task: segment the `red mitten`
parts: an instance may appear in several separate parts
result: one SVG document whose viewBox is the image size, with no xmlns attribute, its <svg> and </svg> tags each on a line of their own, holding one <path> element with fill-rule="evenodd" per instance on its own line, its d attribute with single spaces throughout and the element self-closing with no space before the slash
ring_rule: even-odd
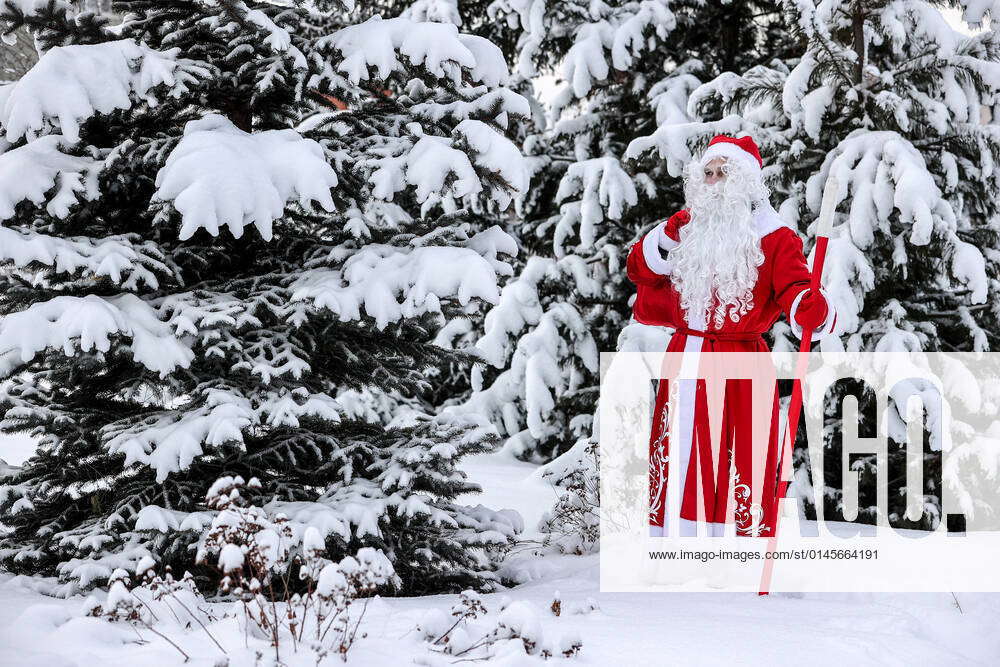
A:
<svg viewBox="0 0 1000 667">
<path fill-rule="evenodd" d="M 668 237 L 675 241 L 680 241 L 679 230 L 690 221 L 690 215 L 687 210 L 680 210 L 669 218 L 665 224 L 665 232 Z"/>
<path fill-rule="evenodd" d="M 795 308 L 794 313 L 795 322 L 805 329 L 815 330 L 824 324 L 828 315 L 829 307 L 825 297 L 818 291 L 807 289 Z"/>
</svg>

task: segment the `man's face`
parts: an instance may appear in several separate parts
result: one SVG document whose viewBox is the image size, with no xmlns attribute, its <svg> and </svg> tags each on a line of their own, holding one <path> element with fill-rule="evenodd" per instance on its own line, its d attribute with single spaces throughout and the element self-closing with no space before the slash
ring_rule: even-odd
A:
<svg viewBox="0 0 1000 667">
<path fill-rule="evenodd" d="M 707 163 L 704 168 L 704 177 L 706 185 L 713 185 L 725 179 L 726 175 L 722 168 L 725 163 L 725 158 L 715 158 Z"/>
</svg>

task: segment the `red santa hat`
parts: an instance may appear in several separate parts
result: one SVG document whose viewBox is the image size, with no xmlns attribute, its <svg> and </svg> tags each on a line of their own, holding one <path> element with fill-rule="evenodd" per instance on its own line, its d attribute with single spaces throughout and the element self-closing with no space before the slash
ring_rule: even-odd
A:
<svg viewBox="0 0 1000 667">
<path fill-rule="evenodd" d="M 751 172 L 759 176 L 763 165 L 759 150 L 753 139 L 749 136 L 736 138 L 725 135 L 717 135 L 710 141 L 706 150 L 702 153 L 701 160 L 703 164 L 715 158 L 725 158 L 739 162 L 749 168 Z"/>
</svg>

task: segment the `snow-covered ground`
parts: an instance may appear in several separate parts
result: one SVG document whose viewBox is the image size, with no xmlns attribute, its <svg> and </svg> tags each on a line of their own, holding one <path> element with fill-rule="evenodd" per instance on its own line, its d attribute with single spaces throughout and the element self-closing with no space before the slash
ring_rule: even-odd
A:
<svg viewBox="0 0 1000 667">
<path fill-rule="evenodd" d="M 507 568 L 526 583 L 503 592 L 481 596 L 488 613 L 471 622 L 467 636 L 474 641 L 494 626 L 504 605 L 555 655 L 550 661 L 590 665 L 812 664 L 817 665 L 995 665 L 1000 654 L 1000 595 L 960 593 L 961 611 L 951 594 L 773 594 L 767 597 L 731 593 L 601 594 L 598 590 L 599 556 L 536 556 L 530 542 L 510 556 Z M 33 590 L 37 580 L 0 574 L 0 665 L 14 667 L 155 666 L 185 664 L 178 647 L 192 657 L 187 665 L 236 665 L 254 665 L 257 650 L 267 665 L 273 652 L 264 640 L 246 639 L 235 618 L 221 619 L 207 626 L 226 652 L 226 657 L 201 628 L 164 630 L 178 649 L 148 631 L 84 616 L 79 612 L 84 599 L 52 599 Z M 434 652 L 416 629 L 435 609 L 446 613 L 458 598 L 457 594 L 414 598 L 377 598 L 368 605 L 361 629 L 365 633 L 348 653 L 348 664 L 369 666 L 414 664 L 448 665 L 459 659 Z M 486 488 L 484 494 L 473 501 L 523 512 L 528 539 L 540 514 L 551 504 L 553 492 L 534 467 L 498 454 L 470 458 L 465 469 Z M 516 665 L 549 664 L 540 657 L 527 655 L 519 639 L 497 643 L 491 664 Z M 287 648 L 281 657 L 288 665 L 313 665 L 316 661 L 308 654 L 288 655 Z M 583 644 L 577 656 L 563 659 L 558 650 L 576 638 Z M 562 603 L 559 617 L 550 609 L 556 596 Z M 336 655 L 327 657 L 322 664 L 339 664 Z"/>
</svg>

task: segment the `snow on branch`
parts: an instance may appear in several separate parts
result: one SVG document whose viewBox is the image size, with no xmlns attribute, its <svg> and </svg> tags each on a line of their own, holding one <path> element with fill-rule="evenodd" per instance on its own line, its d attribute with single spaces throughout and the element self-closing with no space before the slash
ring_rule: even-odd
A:
<svg viewBox="0 0 1000 667">
<path fill-rule="evenodd" d="M 34 17 L 44 14 L 51 8 L 52 11 L 63 11 L 72 9 L 71 0 L 0 0 L 0 15 L 12 15 L 17 21 L 14 25 L 19 27 L 20 23 L 19 19 Z M 9 46 L 14 46 L 17 42 L 17 32 L 16 28 L 7 33 L 2 30 L 10 30 L 12 26 L 9 17 L 0 24 L 0 39 Z"/>
<path fill-rule="evenodd" d="M 246 16 L 248 20 L 263 30 L 267 35 L 264 40 L 269 47 L 276 52 L 285 52 L 291 48 L 291 38 L 288 31 L 278 26 L 262 11 L 249 9 L 244 3 L 238 2 L 239 7 L 246 11 Z M 306 66 L 304 56 L 296 49 L 296 61 L 302 68 Z"/>
<path fill-rule="evenodd" d="M 1000 0 L 959 0 L 959 4 L 963 9 L 962 20 L 966 22 L 970 27 L 979 29 L 982 26 L 984 18 L 988 15 L 990 18 L 990 25 L 991 29 L 996 30 L 1000 25 Z"/>
<path fill-rule="evenodd" d="M 628 71 L 633 67 L 634 61 L 646 49 L 650 48 L 650 42 L 646 37 L 647 31 L 651 29 L 661 41 L 676 27 L 676 20 L 669 8 L 669 2 L 662 0 L 644 0 L 627 14 L 620 16 L 610 41 L 610 50 L 615 70 Z"/>
<path fill-rule="evenodd" d="M 625 159 L 637 159 L 655 148 L 660 157 L 666 161 L 668 172 L 671 176 L 679 177 L 685 165 L 693 159 L 692 148 L 696 140 L 710 137 L 716 134 L 724 134 L 735 135 L 746 129 L 743 117 L 731 113 L 718 121 L 710 122 L 694 122 L 678 124 L 663 124 L 650 135 L 632 140 L 627 147 L 625 153 Z"/>
<path fill-rule="evenodd" d="M 662 80 L 652 86 L 646 95 L 655 111 L 656 125 L 672 124 L 689 122 L 695 118 L 688 112 L 688 100 L 701 83 L 697 76 L 687 71 L 701 66 L 700 61 L 691 60 L 686 63 Z"/>
<path fill-rule="evenodd" d="M 262 34 L 263 43 L 276 53 L 288 53 L 292 58 L 296 69 L 305 69 L 307 65 L 306 57 L 300 50 L 292 45 L 292 38 L 288 31 L 278 25 L 264 12 L 258 9 L 252 9 L 240 0 L 228 0 L 222 4 L 229 15 L 239 17 L 241 23 L 256 26 Z M 219 0 L 200 0 L 200 4 L 205 5 L 205 11 L 209 13 L 218 12 Z"/>
<path fill-rule="evenodd" d="M 570 83 L 574 94 L 581 99 L 589 93 L 595 81 L 607 80 L 610 69 L 606 49 L 610 55 L 610 66 L 619 71 L 627 71 L 633 66 L 634 62 L 650 44 L 645 35 L 647 29 L 652 28 L 660 39 L 664 39 L 677 24 L 665 1 L 645 1 L 620 9 L 609 19 L 583 25 L 576 33 L 574 44 L 567 53 L 562 65 L 562 78 Z"/>
<path fill-rule="evenodd" d="M 596 228 L 606 217 L 618 221 L 627 209 L 638 203 L 638 195 L 632 179 L 622 168 L 618 160 L 612 157 L 603 157 L 573 163 L 569 167 L 560 182 L 556 197 L 557 203 L 579 195 L 579 199 L 571 215 L 566 209 L 557 227 L 554 243 L 560 249 L 564 239 L 571 235 L 573 225 L 578 219 L 580 224 L 579 232 L 581 243 L 586 246 L 592 246 L 596 238 Z"/>
<path fill-rule="evenodd" d="M 24 137 L 31 140 L 54 129 L 64 135 L 70 143 L 78 143 L 81 124 L 96 114 L 130 109 L 134 98 L 144 98 L 151 106 L 157 103 L 150 91 L 161 85 L 172 86 L 174 95 L 183 92 L 191 74 L 179 72 L 178 48 L 160 52 L 141 45 L 130 39 L 104 43 L 62 46 L 49 49 L 19 81 L 0 87 L 0 121 L 8 141 L 15 142 Z"/>
<path fill-rule="evenodd" d="M 5 377 L 46 349 L 61 349 L 67 356 L 73 356 L 76 350 L 106 352 L 111 349 L 112 337 L 120 335 L 131 338 L 130 348 L 135 361 L 164 377 L 179 367 L 188 367 L 195 356 L 192 350 L 174 336 L 168 325 L 160 320 L 151 306 L 133 294 L 125 294 L 104 298 L 94 295 L 82 296 L 61 296 L 34 304 L 22 311 L 5 315 L 0 330 L 0 377 Z"/>
<path fill-rule="evenodd" d="M 463 68 L 473 80 L 494 88 L 507 82 L 509 74 L 501 49 L 487 40 L 478 36 L 461 34 L 455 25 L 446 23 L 419 22 L 403 17 L 384 19 L 376 15 L 363 23 L 347 27 L 317 41 L 318 48 L 340 51 L 342 58 L 335 71 L 343 72 L 353 85 L 371 78 L 370 68 L 374 68 L 377 79 L 385 80 L 395 73 L 407 75 L 406 68 L 397 56 L 404 56 L 412 66 L 422 67 L 438 78 L 449 78 L 457 84 L 461 82 Z"/>
<path fill-rule="evenodd" d="M 976 304 L 986 303 L 988 295 L 989 281 L 986 266 L 986 260 L 981 250 L 974 245 L 963 241 L 955 235 L 951 240 L 953 246 L 950 266 L 952 275 L 966 289 L 970 291 L 969 299 L 971 303 Z M 969 319 L 967 323 L 974 323 L 974 320 L 963 317 L 963 320 Z M 968 314 L 967 308 L 964 314 Z"/>
<path fill-rule="evenodd" d="M 454 139 L 424 134 L 406 150 L 407 143 L 399 141 L 384 152 L 403 153 L 369 159 L 366 164 L 373 168 L 369 177 L 375 198 L 390 201 L 408 185 L 414 187 L 416 200 L 420 203 L 439 201 L 444 196 L 459 198 L 475 196 L 488 188 L 488 196 L 503 209 L 512 201 L 507 184 L 520 194 L 526 191 L 529 178 L 525 159 L 514 143 L 482 121 L 467 119 L 457 125 L 453 132 Z M 492 182 L 480 177 L 476 167 L 494 174 L 506 184 Z"/>
<path fill-rule="evenodd" d="M 687 101 L 687 114 L 692 118 L 699 118 L 712 113 L 705 113 L 704 108 L 713 103 L 725 110 L 739 108 L 739 114 L 747 124 L 766 127 L 781 125 L 783 120 L 779 106 L 775 105 L 771 92 L 781 88 L 786 78 L 785 72 L 759 65 L 751 68 L 741 75 L 731 72 L 724 72 L 708 82 L 695 87 Z"/>
<path fill-rule="evenodd" d="M 487 9 L 488 15 L 495 21 L 504 20 L 513 27 L 519 23 L 525 34 L 518 45 L 517 72 L 528 79 L 538 74 L 535 62 L 547 39 L 564 37 L 570 27 L 574 33 L 573 43 L 561 63 L 562 78 L 568 82 L 567 90 L 577 97 L 585 97 L 596 82 L 606 80 L 612 67 L 620 72 L 629 70 L 644 51 L 656 47 L 651 35 L 663 41 L 676 26 L 676 20 L 667 0 L 645 0 L 614 3 L 591 3 L 585 16 L 592 21 L 571 26 L 562 22 L 558 3 L 547 3 L 543 0 L 494 0 Z"/>
<path fill-rule="evenodd" d="M 335 210 L 330 190 L 338 184 L 337 175 L 329 164 L 320 144 L 289 129 L 247 133 L 238 128 L 223 116 L 212 114 L 186 124 L 184 135 L 157 175 L 154 200 L 170 201 L 182 217 L 180 240 L 187 240 L 199 229 L 203 228 L 216 237 L 221 226 L 228 227 L 234 237 L 240 238 L 247 225 L 253 224 L 266 241 L 272 238 L 272 222 L 283 215 L 286 206 L 294 198 L 305 208 L 311 208 L 310 201 L 317 201 L 327 212 Z"/>
<path fill-rule="evenodd" d="M 49 4 L 50 0 L 3 0 L 3 5 L 9 5 L 16 9 L 25 16 L 31 16 L 35 15 L 45 8 L 45 6 Z M 58 0 L 53 3 L 56 7 L 69 7 L 70 3 L 66 0 Z"/>
<path fill-rule="evenodd" d="M 909 241 L 915 245 L 927 245 L 935 227 L 953 230 L 956 224 L 955 215 L 949 202 L 943 198 L 920 152 L 907 140 L 895 132 L 855 130 L 827 155 L 822 167 L 807 181 L 807 203 L 813 213 L 818 214 L 825 184 L 830 175 L 836 176 L 840 188 L 836 201 L 851 197 L 849 221 L 852 239 L 863 250 L 873 242 L 876 228 L 887 230 L 890 215 L 898 209 L 900 223 L 910 226 Z"/>
<path fill-rule="evenodd" d="M 0 220 L 6 220 L 15 216 L 15 206 L 27 199 L 37 206 L 46 205 L 46 211 L 54 217 L 65 218 L 80 198 L 91 202 L 99 197 L 98 178 L 102 165 L 100 161 L 87 157 L 69 155 L 59 150 L 67 145 L 67 140 L 62 136 L 50 135 L 5 152 L 0 153 Z M 46 204 L 46 194 L 53 193 Z"/>
<path fill-rule="evenodd" d="M 243 432 L 247 427 L 282 424 L 298 427 L 298 417 L 313 416 L 336 422 L 340 420 L 340 409 L 335 400 L 326 394 L 311 394 L 301 387 L 291 392 L 283 391 L 266 392 L 251 398 L 232 390 L 207 387 L 201 389 L 195 400 L 199 405 L 149 414 L 136 421 L 130 417 L 104 426 L 101 431 L 102 442 L 109 452 L 125 454 L 125 467 L 135 463 L 147 465 L 155 470 L 157 482 L 162 482 L 172 473 L 184 470 L 203 452 L 203 444 L 215 448 L 227 443 L 244 444 Z"/>
<path fill-rule="evenodd" d="M 458 0 L 415 0 L 403 11 L 402 15 L 418 21 L 430 21 L 454 24 L 458 26 L 462 25 L 462 21 L 458 6 Z"/>
<path fill-rule="evenodd" d="M 486 315 L 484 333 L 474 345 L 486 363 L 503 370 L 487 387 L 483 387 L 484 368 L 479 364 L 474 365 L 472 377 L 473 394 L 463 403 L 445 407 L 444 413 L 486 416 L 506 437 L 504 451 L 517 455 L 536 449 L 538 442 L 565 430 L 565 424 L 553 422 L 550 417 L 561 396 L 574 389 L 573 382 L 560 369 L 568 365 L 583 367 L 597 373 L 599 358 L 597 346 L 583 316 L 573 304 L 565 302 L 544 303 L 541 294 L 549 283 L 572 283 L 585 297 L 597 296 L 601 283 L 588 274 L 586 266 L 578 255 L 570 255 L 557 261 L 542 257 L 531 257 L 518 277 L 505 285 L 500 299 Z M 573 345 L 566 346 L 566 340 L 573 340 Z"/>
<path fill-rule="evenodd" d="M 473 152 L 473 159 L 478 166 L 497 175 L 517 193 L 522 194 L 526 192 L 529 180 L 528 170 L 523 155 L 514 143 L 482 121 L 468 119 L 458 123 L 453 132 L 462 137 Z M 498 202 L 502 210 L 508 206 L 512 198 L 507 188 L 490 185 L 490 198 Z"/>
<path fill-rule="evenodd" d="M 203 289 L 167 295 L 154 302 L 160 317 L 172 327 L 176 336 L 193 336 L 196 340 L 191 344 L 206 358 L 226 359 L 231 373 L 244 372 L 256 377 L 263 385 L 270 385 L 277 378 L 300 380 L 311 369 L 308 350 L 303 349 L 291 334 L 291 330 L 309 316 L 308 303 L 289 303 L 290 290 L 262 281 L 238 297 L 228 292 L 219 292 Z M 286 324 L 272 328 L 266 327 L 261 317 L 265 311 Z M 275 414 L 274 419 L 287 421 L 281 412 Z"/>
<path fill-rule="evenodd" d="M 311 300 L 317 307 L 330 309 L 342 321 L 361 319 L 361 309 L 376 320 L 376 326 L 381 330 L 389 323 L 428 312 L 439 312 L 441 299 L 456 297 L 463 306 L 475 297 L 495 304 L 499 297 L 496 270 L 489 260 L 470 248 L 429 246 L 411 249 L 379 244 L 370 244 L 349 258 L 342 269 L 315 269 L 305 272 L 292 286 L 294 300 Z"/>
<path fill-rule="evenodd" d="M 125 467 L 138 462 L 151 466 L 157 473 L 157 482 L 163 482 L 170 473 L 186 469 L 196 457 L 203 453 L 202 443 L 217 446 L 233 441 L 243 442 L 242 430 L 254 422 L 252 410 L 247 399 L 228 391 L 208 390 L 205 404 L 197 408 L 180 411 L 166 411 L 144 417 L 138 425 L 131 423 L 126 427 L 113 423 L 101 429 L 108 452 L 125 454 Z"/>
<path fill-rule="evenodd" d="M 610 37 L 611 27 L 607 22 L 584 24 L 577 32 L 574 43 L 567 53 L 562 65 L 562 78 L 570 83 L 574 94 L 578 97 L 585 97 L 590 91 L 595 80 L 600 81 L 606 80 L 610 69 L 603 50 Z"/>
<path fill-rule="evenodd" d="M 71 15 L 94 9 L 90 5 L 97 5 L 100 0 L 0 0 L 0 7 L 7 5 L 24 16 L 29 17 L 44 15 L 47 11 L 49 6 L 53 6 L 58 10 L 66 9 Z"/>
<path fill-rule="evenodd" d="M 875 284 L 875 271 L 869 258 L 851 241 L 849 231 L 842 226 L 836 229 L 830 239 L 823 274 L 823 283 L 830 296 L 837 314 L 837 325 L 840 331 L 849 332 L 857 331 L 862 322 L 860 316 L 865 304 L 865 295 L 873 289 Z"/>
<path fill-rule="evenodd" d="M 509 89 L 501 88 L 478 96 L 468 101 L 464 99 L 446 103 L 428 102 L 415 105 L 410 109 L 416 115 L 437 121 L 447 118 L 453 118 L 459 121 L 465 120 L 473 116 L 484 116 L 495 111 L 496 115 L 492 120 L 502 127 L 507 129 L 510 116 L 525 117 L 530 116 L 530 105 L 524 97 Z M 482 91 L 483 87 L 463 91 L 463 94 L 474 94 Z"/>
<path fill-rule="evenodd" d="M 371 159 L 366 163 L 374 168 L 369 177 L 374 197 L 390 202 L 397 192 L 401 191 L 408 185 L 415 187 L 416 202 L 425 203 L 429 198 L 447 195 L 458 198 L 479 193 L 482 189 L 482 185 L 466 153 L 452 146 L 448 138 L 424 134 L 404 154 Z M 400 148 L 405 145 L 399 141 Z"/>
<path fill-rule="evenodd" d="M 163 253 L 151 242 L 146 241 L 139 243 L 135 235 L 119 236 L 95 240 L 86 237 L 72 238 L 62 238 L 40 234 L 33 231 L 0 227 L 0 261 L 12 262 L 16 267 L 27 267 L 32 264 L 41 264 L 50 267 L 52 272 L 71 275 L 81 271 L 83 277 L 107 277 L 127 290 L 137 290 L 142 284 L 155 290 L 159 285 L 156 272 L 169 273 L 171 269 L 164 263 Z"/>
<path fill-rule="evenodd" d="M 199 511 L 187 512 L 167 509 L 156 505 L 145 505 L 135 515 L 135 529 L 141 531 L 154 531 L 165 533 L 178 530 L 185 531 L 195 531 L 200 532 L 211 524 L 216 512 L 208 511 Z"/>
</svg>

